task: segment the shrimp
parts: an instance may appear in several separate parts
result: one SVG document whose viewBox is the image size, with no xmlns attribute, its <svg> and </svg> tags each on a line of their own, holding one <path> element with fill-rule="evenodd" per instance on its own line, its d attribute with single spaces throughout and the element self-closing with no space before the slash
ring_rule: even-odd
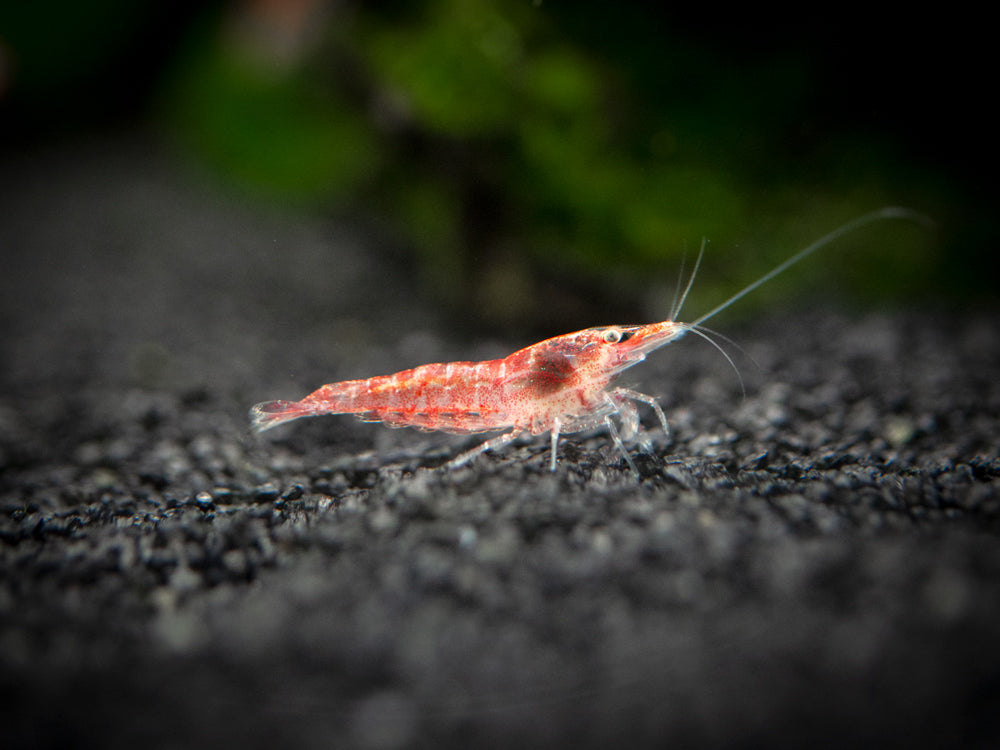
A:
<svg viewBox="0 0 1000 750">
<path fill-rule="evenodd" d="M 485 451 L 496 451 L 522 435 L 551 434 L 550 470 L 556 471 L 559 436 L 604 426 L 635 476 L 640 474 L 624 442 L 635 437 L 639 430 L 638 402 L 652 408 L 665 433 L 669 434 L 667 419 L 656 398 L 624 387 L 612 387 L 620 373 L 643 361 L 649 353 L 692 332 L 717 346 L 701 328 L 702 324 L 793 265 L 847 233 L 882 219 L 905 219 L 926 223 L 924 216 L 905 208 L 888 207 L 860 216 L 823 236 L 691 323 L 676 320 L 695 279 L 704 251 L 704 241 L 689 279 L 666 320 L 650 324 L 594 327 L 544 340 L 499 359 L 477 362 L 433 363 L 389 375 L 327 384 L 298 401 L 275 400 L 253 405 L 249 415 L 256 431 L 263 431 L 292 420 L 326 414 L 352 414 L 364 421 L 380 422 L 390 427 L 411 427 L 462 434 L 509 430 L 454 458 L 443 466 L 450 469 L 466 464 Z M 617 429 L 613 416 L 622 423 Z"/>
</svg>

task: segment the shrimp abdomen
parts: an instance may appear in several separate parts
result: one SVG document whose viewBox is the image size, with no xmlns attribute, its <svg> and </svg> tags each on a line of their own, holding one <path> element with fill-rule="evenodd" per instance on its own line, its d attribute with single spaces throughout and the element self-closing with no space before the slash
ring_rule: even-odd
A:
<svg viewBox="0 0 1000 750">
<path fill-rule="evenodd" d="M 410 426 L 425 429 L 461 433 L 478 432 L 505 428 L 510 425 L 494 378 L 498 361 L 431 364 L 389 375 L 324 385 L 300 401 L 272 401 L 258 404 L 251 409 L 251 420 L 256 430 L 261 431 L 303 417 L 325 414 L 352 414 L 365 421 L 378 421 L 394 427 Z"/>
</svg>

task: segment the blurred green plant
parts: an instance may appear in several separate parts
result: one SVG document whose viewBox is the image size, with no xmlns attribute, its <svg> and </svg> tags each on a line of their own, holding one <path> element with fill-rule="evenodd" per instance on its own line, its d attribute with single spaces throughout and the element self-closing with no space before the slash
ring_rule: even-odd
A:
<svg viewBox="0 0 1000 750">
<path fill-rule="evenodd" d="M 349 199 L 378 171 L 381 154 L 376 132 L 361 110 L 342 97 L 338 89 L 308 75 L 296 64 L 284 64 L 277 52 L 257 45 L 258 40 L 237 33 L 221 34 L 212 22 L 198 28 L 173 70 L 165 109 L 178 137 L 233 181 L 261 194 L 280 197 L 288 201 L 315 205 Z"/>
<path fill-rule="evenodd" d="M 683 248 L 709 236 L 714 247 L 696 291 L 709 305 L 841 222 L 885 203 L 908 200 L 925 209 L 938 198 L 932 189 L 900 191 L 892 179 L 891 150 L 845 140 L 804 143 L 799 115 L 809 95 L 809 64 L 793 58 L 760 56 L 737 69 L 644 25 L 634 14 L 606 18 L 608 43 L 595 43 L 592 6 L 550 8 L 517 0 L 426 0 L 420 3 L 340 3 L 326 13 L 282 15 L 281 4 L 245 3 L 192 39 L 174 69 L 161 109 L 183 141 L 240 184 L 297 203 L 319 207 L 344 204 L 389 217 L 418 252 L 423 282 L 432 295 L 459 310 L 503 325 L 546 317 L 555 325 L 580 314 L 580 305 L 548 290 L 561 280 L 626 298 L 640 279 L 673 277 Z M 928 236 L 883 231 L 878 253 L 846 254 L 825 266 L 828 284 L 843 267 L 865 280 L 875 294 L 903 294 L 927 285 L 940 261 Z M 805 172 L 799 152 L 813 148 Z M 274 44 L 273 29 L 292 29 Z M 323 33 L 301 34 L 311 24 Z M 724 252 L 745 241 L 738 254 Z"/>
</svg>

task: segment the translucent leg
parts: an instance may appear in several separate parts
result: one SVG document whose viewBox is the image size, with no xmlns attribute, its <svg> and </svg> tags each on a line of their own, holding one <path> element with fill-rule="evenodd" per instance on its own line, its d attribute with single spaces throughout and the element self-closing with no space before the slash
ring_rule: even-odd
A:
<svg viewBox="0 0 1000 750">
<path fill-rule="evenodd" d="M 623 443 L 610 415 L 605 418 L 605 423 L 610 433 L 615 444 L 624 456 L 627 463 L 636 477 L 640 478 L 640 474 L 637 468 Z"/>
<path fill-rule="evenodd" d="M 556 472 L 557 458 L 557 450 L 558 442 L 561 426 L 561 421 L 557 418 L 556 418 L 551 429 L 551 458 L 550 469 L 552 472 Z"/>
<path fill-rule="evenodd" d="M 661 423 L 664 433 L 669 437 L 670 433 L 668 424 L 664 413 L 657 400 L 653 397 L 627 388 L 619 387 L 612 391 L 613 396 L 617 399 L 628 399 L 647 404 L 653 409 Z"/>
<path fill-rule="evenodd" d="M 617 399 L 611 398 L 611 401 L 614 405 L 620 421 L 620 435 L 623 441 L 631 441 L 639 432 L 640 426 L 639 415 L 637 410 L 631 402 L 623 399 Z"/>
<path fill-rule="evenodd" d="M 449 470 L 457 468 L 471 461 L 483 452 L 490 450 L 497 450 L 512 441 L 521 434 L 517 431 L 513 431 L 493 438 L 472 449 L 461 454 L 444 465 L 443 468 Z"/>
</svg>

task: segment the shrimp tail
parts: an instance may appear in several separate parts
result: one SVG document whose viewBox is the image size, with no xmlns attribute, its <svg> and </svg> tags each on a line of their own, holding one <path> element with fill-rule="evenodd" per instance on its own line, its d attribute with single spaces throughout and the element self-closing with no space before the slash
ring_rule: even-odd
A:
<svg viewBox="0 0 1000 750">
<path fill-rule="evenodd" d="M 296 402 L 281 400 L 275 400 L 255 404 L 250 411 L 250 420 L 255 430 L 261 432 L 284 423 L 304 417 L 312 416 L 318 413 L 314 406 L 301 402 Z"/>
</svg>

